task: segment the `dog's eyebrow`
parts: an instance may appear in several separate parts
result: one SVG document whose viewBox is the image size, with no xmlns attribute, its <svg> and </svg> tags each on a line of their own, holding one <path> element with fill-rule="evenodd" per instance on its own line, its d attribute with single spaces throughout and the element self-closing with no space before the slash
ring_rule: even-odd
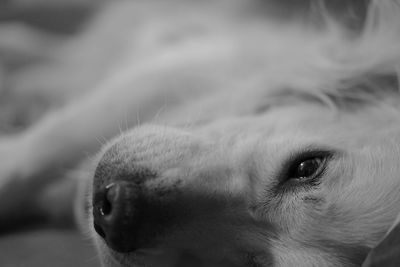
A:
<svg viewBox="0 0 400 267">
<path fill-rule="evenodd" d="M 294 103 L 308 103 L 310 102 L 318 104 L 323 104 L 324 100 L 321 94 L 317 94 L 310 91 L 305 90 L 296 88 L 288 87 L 284 87 L 282 88 L 278 88 L 272 91 L 265 95 L 265 97 L 258 99 L 259 103 L 254 107 L 253 112 L 254 115 L 261 115 L 267 112 L 274 107 L 279 106 L 290 105 Z"/>
</svg>

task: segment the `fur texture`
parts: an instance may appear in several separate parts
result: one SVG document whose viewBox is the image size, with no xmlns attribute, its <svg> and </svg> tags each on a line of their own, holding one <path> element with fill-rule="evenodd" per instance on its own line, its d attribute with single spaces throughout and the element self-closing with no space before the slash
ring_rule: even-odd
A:
<svg viewBox="0 0 400 267">
<path fill-rule="evenodd" d="M 171 1 L 166 4 L 157 1 L 112 3 L 82 34 L 65 46 L 59 56 L 70 61 L 64 68 L 76 68 L 82 55 L 71 50 L 82 51 L 87 60 L 82 69 L 76 86 L 60 77 L 56 82 L 76 89 L 50 93 L 64 106 L 49 113 L 25 132 L 0 146 L 2 189 L 17 182 L 20 192 L 29 192 L 32 184 L 41 186 L 60 173 L 59 167 L 74 166 L 85 158 L 81 151 L 96 152 L 99 147 L 96 138 L 113 139 L 106 143 L 83 174 L 89 193 L 89 208 L 78 212 L 82 224 L 88 225 L 104 266 L 166 267 L 193 266 L 359 266 L 371 248 L 381 240 L 399 213 L 400 189 L 399 94 L 398 82 L 400 62 L 400 3 L 396 1 L 371 1 L 362 26 L 355 30 L 341 25 L 326 5 L 316 4 L 308 17 L 297 15 L 283 21 L 266 14 L 265 5 L 256 1 Z M 120 238 L 137 242 L 140 248 L 125 254 L 111 248 L 114 241 L 102 238 L 92 228 L 100 211 L 95 197 L 112 183 L 128 183 L 133 194 L 126 194 L 131 213 L 144 209 L 136 203 L 144 200 L 146 219 Z M 323 171 L 313 181 L 290 179 L 296 161 L 323 157 Z M 21 84 L 19 94 L 31 86 L 30 79 L 39 83 L 39 94 L 48 95 L 40 79 L 48 69 L 31 76 L 25 75 L 12 81 Z M 94 41 L 103 45 L 92 51 Z M 104 60 L 91 64 L 91 58 Z"/>
</svg>

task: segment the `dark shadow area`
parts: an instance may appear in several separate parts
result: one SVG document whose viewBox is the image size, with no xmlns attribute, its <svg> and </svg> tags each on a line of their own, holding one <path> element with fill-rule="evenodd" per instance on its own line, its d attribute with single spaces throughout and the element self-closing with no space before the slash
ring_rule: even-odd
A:
<svg viewBox="0 0 400 267">
<path fill-rule="evenodd" d="M 43 4 L 20 6 L 13 5 L 12 2 L 2 4 L 0 1 L 0 23 L 5 22 L 21 22 L 40 29 L 60 34 L 72 34 L 79 30 L 82 25 L 88 20 L 96 9 L 96 6 L 88 4 L 76 5 L 78 4 L 55 4 L 49 5 Z"/>
<path fill-rule="evenodd" d="M 62 267 L 96 267 L 100 266 L 93 246 L 87 237 L 84 237 L 75 230 L 48 229 L 44 230 L 37 229 L 0 237 L 0 249 L 1 253 L 0 262 L 0 266 L 5 267 L 43 267 L 47 266 Z"/>
</svg>

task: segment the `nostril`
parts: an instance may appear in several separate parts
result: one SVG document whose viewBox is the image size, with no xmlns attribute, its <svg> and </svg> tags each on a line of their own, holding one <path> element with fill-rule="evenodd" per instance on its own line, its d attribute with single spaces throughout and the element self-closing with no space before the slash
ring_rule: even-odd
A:
<svg viewBox="0 0 400 267">
<path fill-rule="evenodd" d="M 94 209 L 96 210 L 93 215 L 97 214 L 97 216 L 94 216 L 94 221 L 93 225 L 95 230 L 102 238 L 106 239 L 107 233 L 106 235 L 108 225 L 107 220 L 112 219 L 112 214 L 115 203 L 113 202 L 117 199 L 118 189 L 113 182 L 105 187 L 103 192 L 99 196 L 95 202 Z"/>
<path fill-rule="evenodd" d="M 138 222 L 141 226 L 142 214 L 137 208 L 139 202 L 140 190 L 137 185 L 137 184 L 126 181 L 115 181 L 102 188 L 101 187 L 94 191 L 93 200 L 93 228 L 101 238 L 103 238 L 107 245 L 114 250 L 120 252 L 127 252 L 135 250 L 137 246 L 136 242 Z"/>
<path fill-rule="evenodd" d="M 116 191 L 114 185 L 114 183 L 110 183 L 112 184 L 107 185 L 105 189 L 105 197 L 100 206 L 99 207 L 99 211 L 102 216 L 106 216 L 110 214 L 112 210 L 112 201 L 115 199 L 116 195 Z"/>
</svg>

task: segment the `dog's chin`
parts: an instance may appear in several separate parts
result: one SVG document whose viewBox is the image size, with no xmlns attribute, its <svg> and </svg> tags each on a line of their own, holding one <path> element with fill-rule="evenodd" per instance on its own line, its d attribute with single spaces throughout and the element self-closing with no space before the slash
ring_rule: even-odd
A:
<svg viewBox="0 0 400 267">
<path fill-rule="evenodd" d="M 248 257 L 252 253 L 242 253 L 235 251 L 238 253 L 230 253 L 223 249 L 209 249 L 202 251 L 193 251 L 183 248 L 172 247 L 170 246 L 153 248 L 139 249 L 133 252 L 125 253 L 120 253 L 112 250 L 103 243 L 99 248 L 100 255 L 102 256 L 102 262 L 104 267 L 181 267 L 185 266 L 196 267 L 226 267 L 249 266 L 254 266 L 255 262 L 251 265 L 249 261 L 256 260 Z"/>
<path fill-rule="evenodd" d="M 108 248 L 102 248 L 108 251 L 101 251 L 104 256 L 103 262 L 103 266 L 108 267 L 170 267 L 187 266 L 198 267 L 209 266 L 201 258 L 191 253 L 182 250 L 157 248 L 141 249 L 134 252 L 126 253 L 119 253 L 112 250 Z"/>
</svg>

